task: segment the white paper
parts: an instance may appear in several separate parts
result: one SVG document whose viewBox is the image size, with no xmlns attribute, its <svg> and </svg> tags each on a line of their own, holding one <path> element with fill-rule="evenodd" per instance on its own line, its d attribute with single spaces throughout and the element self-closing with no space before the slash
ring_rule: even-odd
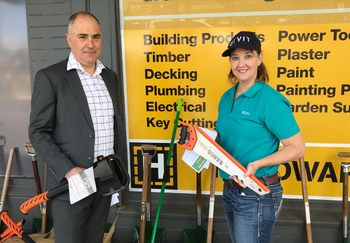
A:
<svg viewBox="0 0 350 243">
<path fill-rule="evenodd" d="M 118 199 L 119 193 L 115 193 L 111 195 L 113 196 L 112 197 L 110 206 L 111 206 L 119 202 L 119 197 Z"/>
<path fill-rule="evenodd" d="M 186 163 L 193 169 L 198 173 L 204 168 L 208 169 L 210 162 L 199 155 L 195 152 L 191 150 L 185 150 L 185 151 L 182 157 L 182 160 Z M 217 134 L 216 132 L 211 130 L 200 127 L 205 133 L 215 141 Z"/>
<path fill-rule="evenodd" d="M 96 185 L 94 177 L 93 167 L 91 167 L 69 178 L 68 182 L 69 188 L 69 193 L 70 203 L 73 204 L 90 195 L 96 192 Z"/>
</svg>

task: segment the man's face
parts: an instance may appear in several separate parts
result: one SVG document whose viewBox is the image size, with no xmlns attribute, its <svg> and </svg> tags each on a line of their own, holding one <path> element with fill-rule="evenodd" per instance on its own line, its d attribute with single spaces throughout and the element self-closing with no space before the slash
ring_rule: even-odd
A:
<svg viewBox="0 0 350 243">
<path fill-rule="evenodd" d="M 87 72 L 87 69 L 95 69 L 95 64 L 101 53 L 102 39 L 101 29 L 97 21 L 93 17 L 89 16 L 77 16 L 74 22 L 71 26 L 69 33 L 65 34 L 69 45 L 74 56 L 77 60 L 84 68 Z"/>
</svg>

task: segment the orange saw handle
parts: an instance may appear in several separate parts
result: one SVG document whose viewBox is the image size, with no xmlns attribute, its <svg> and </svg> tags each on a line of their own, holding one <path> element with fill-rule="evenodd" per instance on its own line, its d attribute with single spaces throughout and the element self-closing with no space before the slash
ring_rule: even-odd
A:
<svg viewBox="0 0 350 243">
<path fill-rule="evenodd" d="M 27 214 L 29 209 L 33 208 L 33 207 L 38 205 L 55 197 L 62 194 L 67 191 L 68 191 L 68 182 L 57 187 L 38 195 L 30 199 L 25 202 L 20 206 L 20 210 L 23 214 Z"/>
<path fill-rule="evenodd" d="M 178 140 L 178 145 L 182 147 L 187 150 L 193 150 L 194 147 L 197 141 L 197 138 L 196 131 L 192 125 L 186 123 L 182 123 L 182 126 L 180 135 L 181 137 L 179 141 Z M 185 143 L 185 142 L 187 135 L 187 129 L 189 129 L 190 135 L 190 139 L 188 144 Z"/>
<path fill-rule="evenodd" d="M 3 222 L 10 228 L 11 228 L 14 233 L 25 242 L 28 243 L 34 243 L 36 242 L 32 240 L 16 223 L 14 223 L 12 219 L 8 216 L 7 211 L 5 211 L 1 213 L 1 218 L 2 222 Z"/>
</svg>

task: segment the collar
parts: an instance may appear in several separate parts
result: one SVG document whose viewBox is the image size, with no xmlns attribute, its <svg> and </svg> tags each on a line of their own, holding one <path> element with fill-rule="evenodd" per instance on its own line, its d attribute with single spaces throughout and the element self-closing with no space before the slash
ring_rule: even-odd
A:
<svg viewBox="0 0 350 243">
<path fill-rule="evenodd" d="M 251 98 L 252 97 L 257 93 L 258 93 L 260 89 L 262 89 L 265 83 L 264 83 L 260 81 L 259 81 L 255 83 L 254 84 L 254 85 L 248 90 L 244 93 L 242 94 L 243 96 Z M 232 89 L 233 94 L 233 96 L 237 88 L 238 82 L 237 82 Z"/>
<path fill-rule="evenodd" d="M 68 59 L 67 66 L 67 71 L 74 69 L 79 70 L 82 72 L 85 72 L 85 70 L 82 65 L 78 62 L 71 52 Z M 97 59 L 96 64 L 96 68 L 95 72 L 93 76 L 101 74 L 102 70 L 106 68 L 105 67 L 99 59 Z"/>
</svg>

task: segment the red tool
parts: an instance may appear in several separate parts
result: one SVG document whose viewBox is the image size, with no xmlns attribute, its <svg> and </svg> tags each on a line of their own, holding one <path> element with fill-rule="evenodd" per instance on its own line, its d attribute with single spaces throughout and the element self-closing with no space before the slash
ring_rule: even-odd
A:
<svg viewBox="0 0 350 243">
<path fill-rule="evenodd" d="M 13 220 L 8 216 L 7 211 L 5 211 L 1 213 L 1 219 L 8 227 L 13 232 L 20 238 L 27 243 L 35 243 L 35 241 L 34 241 L 22 230 L 21 226 L 20 226 L 13 222 Z"/>
<path fill-rule="evenodd" d="M 23 214 L 27 214 L 29 209 L 33 208 L 33 207 L 38 205 L 44 202 L 48 201 L 48 200 L 60 195 L 68 190 L 68 182 L 57 187 L 38 195 L 30 199 L 25 202 L 20 206 L 20 210 Z"/>
<path fill-rule="evenodd" d="M 9 238 L 16 234 L 13 230 L 14 229 L 8 228 L 1 234 L 1 242 L 3 242 Z M 22 229 L 22 225 L 25 223 L 25 219 L 22 220 L 16 224 L 20 229 Z"/>
</svg>

